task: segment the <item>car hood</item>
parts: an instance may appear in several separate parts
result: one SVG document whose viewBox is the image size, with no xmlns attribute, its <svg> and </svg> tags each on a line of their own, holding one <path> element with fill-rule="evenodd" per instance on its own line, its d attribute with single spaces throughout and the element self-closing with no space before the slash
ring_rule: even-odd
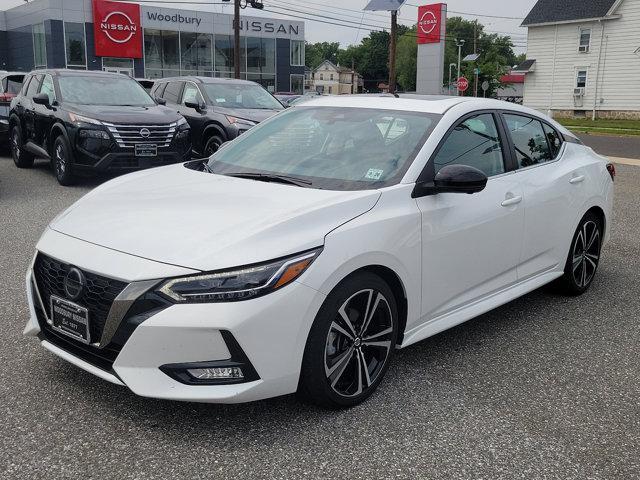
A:
<svg viewBox="0 0 640 480">
<path fill-rule="evenodd" d="M 226 115 L 234 116 L 235 117 L 244 119 L 259 123 L 282 111 L 282 110 L 249 109 L 226 108 L 216 107 L 216 112 Z"/>
<path fill-rule="evenodd" d="M 69 111 L 105 122 L 117 124 L 147 125 L 172 123 L 178 120 L 180 116 L 175 110 L 161 105 L 156 105 L 147 107 L 125 106 L 97 106 L 70 104 L 65 108 Z"/>
<path fill-rule="evenodd" d="M 64 234 L 111 249 L 160 262 L 198 270 L 209 271 L 256 263 L 285 256 L 323 245 L 325 236 L 334 229 L 373 208 L 380 196 L 379 191 L 330 191 L 216 175 L 192 170 L 182 165 L 172 165 L 127 175 L 103 184 L 78 201 L 52 222 L 50 228 Z"/>
</svg>

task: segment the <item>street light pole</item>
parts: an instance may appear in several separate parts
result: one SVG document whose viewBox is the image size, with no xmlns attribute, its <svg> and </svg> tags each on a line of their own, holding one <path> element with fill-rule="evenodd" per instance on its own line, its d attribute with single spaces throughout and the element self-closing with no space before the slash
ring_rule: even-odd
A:
<svg viewBox="0 0 640 480">
<path fill-rule="evenodd" d="M 449 68 L 449 82 L 448 87 L 450 96 L 452 94 L 451 90 L 452 80 L 452 69 L 456 67 L 456 64 L 454 63 L 450 63 Z"/>
<path fill-rule="evenodd" d="M 465 40 L 460 40 L 456 39 L 455 41 L 458 48 L 458 58 L 457 71 L 458 79 L 462 78 L 461 77 L 461 50 L 465 43 Z M 458 87 L 458 96 L 460 96 L 460 91 Z"/>
<path fill-rule="evenodd" d="M 397 24 L 397 11 L 391 11 L 391 32 L 389 59 L 389 93 L 395 93 L 396 89 L 396 58 Z"/>
</svg>

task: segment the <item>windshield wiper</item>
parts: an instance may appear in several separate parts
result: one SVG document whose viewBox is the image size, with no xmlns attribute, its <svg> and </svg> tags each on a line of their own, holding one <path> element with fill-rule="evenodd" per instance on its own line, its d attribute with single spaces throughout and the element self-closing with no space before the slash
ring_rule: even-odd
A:
<svg viewBox="0 0 640 480">
<path fill-rule="evenodd" d="M 208 157 L 207 159 L 203 160 L 202 164 L 203 170 L 209 173 L 211 173 L 213 174 L 214 172 L 208 163 L 209 161 Z"/>
<path fill-rule="evenodd" d="M 243 178 L 267 182 L 276 182 L 294 185 L 302 187 L 312 186 L 312 182 L 300 178 L 283 175 L 273 174 L 253 173 L 233 172 L 231 173 L 223 173 L 223 175 L 239 178 Z"/>
</svg>

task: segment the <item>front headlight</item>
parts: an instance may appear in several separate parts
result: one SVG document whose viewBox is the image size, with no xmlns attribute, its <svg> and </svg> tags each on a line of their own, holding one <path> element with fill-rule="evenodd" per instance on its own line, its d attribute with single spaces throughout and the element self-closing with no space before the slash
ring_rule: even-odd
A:
<svg viewBox="0 0 640 480">
<path fill-rule="evenodd" d="M 183 117 L 181 117 L 177 122 L 176 126 L 179 128 L 179 127 L 183 126 L 187 126 L 188 129 L 188 124 L 187 120 Z"/>
<path fill-rule="evenodd" d="M 174 279 L 169 280 L 162 284 L 158 291 L 176 303 L 196 303 L 225 302 L 245 300 L 264 295 L 279 289 L 290 283 L 300 276 L 318 256 L 322 249 L 313 250 L 267 263 L 249 266 L 233 270 Z"/>
<path fill-rule="evenodd" d="M 98 120 L 94 119 L 80 115 L 70 112 L 69 113 L 69 117 L 72 122 L 78 124 L 84 123 L 88 124 L 97 125 L 104 125 Z"/>
<path fill-rule="evenodd" d="M 232 116 L 226 115 L 226 117 L 230 124 L 235 124 L 239 126 L 246 127 L 251 127 L 257 125 L 257 122 Z"/>
</svg>

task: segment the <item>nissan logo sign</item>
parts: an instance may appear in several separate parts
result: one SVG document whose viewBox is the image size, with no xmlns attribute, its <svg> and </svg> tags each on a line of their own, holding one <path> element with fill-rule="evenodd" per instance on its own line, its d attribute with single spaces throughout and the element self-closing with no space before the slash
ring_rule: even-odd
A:
<svg viewBox="0 0 640 480">
<path fill-rule="evenodd" d="M 74 267 L 72 267 L 68 272 L 64 279 L 64 289 L 65 293 L 69 299 L 74 300 L 79 299 L 82 295 L 86 286 L 86 279 L 82 271 Z"/>
<path fill-rule="evenodd" d="M 423 14 L 418 23 L 418 24 L 422 32 L 426 34 L 431 34 L 436 27 L 438 22 L 435 15 L 432 11 L 428 11 Z"/>
<path fill-rule="evenodd" d="M 149 129 L 145 128 L 142 128 L 139 133 L 143 138 L 147 138 L 150 136 L 150 132 Z"/>
<path fill-rule="evenodd" d="M 100 23 L 100 28 L 110 40 L 116 43 L 127 43 L 137 31 L 137 27 L 129 16 L 122 12 L 118 11 L 115 11 L 108 14 Z"/>
</svg>

